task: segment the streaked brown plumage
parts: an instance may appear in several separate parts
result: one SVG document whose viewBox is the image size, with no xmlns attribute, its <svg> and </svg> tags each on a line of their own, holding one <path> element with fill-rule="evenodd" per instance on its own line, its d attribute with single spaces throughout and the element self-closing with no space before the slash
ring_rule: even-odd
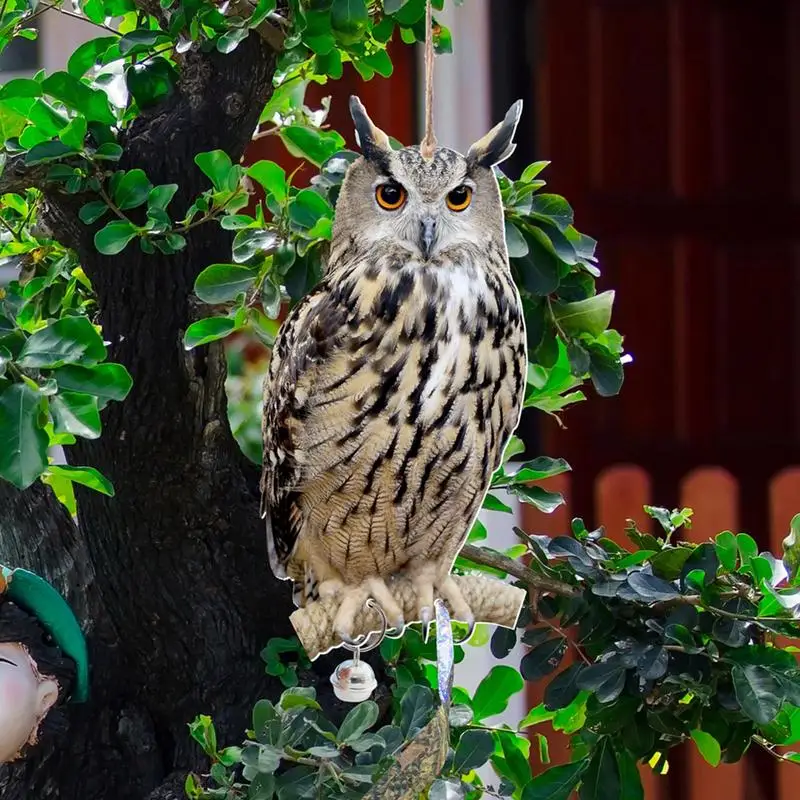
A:
<svg viewBox="0 0 800 800">
<path fill-rule="evenodd" d="M 345 639 L 352 633 L 353 615 L 370 594 L 382 605 L 393 625 L 404 623 L 385 583 L 400 570 L 409 571 L 420 597 L 420 619 L 429 619 L 435 591 L 451 603 L 456 618 L 471 620 L 471 615 L 448 571 L 478 511 L 504 447 L 519 419 L 527 360 L 521 303 L 509 272 L 499 191 L 491 166 L 510 154 L 520 104 L 464 157 L 443 147 L 426 161 L 415 147 L 391 152 L 386 135 L 372 125 L 357 100 L 351 105 L 364 156 L 350 166 L 340 194 L 327 273 L 318 287 L 295 307 L 281 328 L 264 389 L 264 468 L 262 484 L 271 566 L 277 577 L 293 579 L 299 606 L 319 595 L 337 595 L 342 600 L 335 627 Z M 376 202 L 377 187 L 390 183 L 403 189 L 407 198 L 401 208 L 387 211 Z M 452 211 L 445 198 L 457 186 L 471 189 L 471 204 L 463 211 Z"/>
</svg>

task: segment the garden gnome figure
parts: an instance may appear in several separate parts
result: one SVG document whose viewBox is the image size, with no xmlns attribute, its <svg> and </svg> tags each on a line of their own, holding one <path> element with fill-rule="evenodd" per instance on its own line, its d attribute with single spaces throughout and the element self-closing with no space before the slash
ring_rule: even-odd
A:
<svg viewBox="0 0 800 800">
<path fill-rule="evenodd" d="M 66 725 L 59 708 L 66 702 L 84 702 L 88 692 L 88 663 L 85 640 L 72 611 L 58 592 L 43 579 L 25 570 L 0 567 L 0 765 L 25 756 L 29 747 L 34 746 L 42 739 L 61 732 Z"/>
</svg>

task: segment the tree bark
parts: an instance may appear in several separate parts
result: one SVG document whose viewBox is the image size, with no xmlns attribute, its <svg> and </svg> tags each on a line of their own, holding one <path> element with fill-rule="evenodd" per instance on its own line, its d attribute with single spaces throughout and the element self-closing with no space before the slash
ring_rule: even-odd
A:
<svg viewBox="0 0 800 800">
<path fill-rule="evenodd" d="M 291 634 L 289 585 L 273 579 L 267 566 L 263 524 L 259 518 L 256 468 L 242 455 L 228 428 L 224 387 L 226 365 L 220 344 L 185 353 L 181 337 L 197 312 L 190 297 L 195 277 L 207 264 L 230 261 L 231 235 L 212 222 L 192 230 L 185 250 L 172 256 L 142 254 L 135 242 L 117 257 L 102 257 L 93 246 L 93 231 L 78 221 L 74 198 L 51 196 L 46 221 L 58 238 L 77 248 L 83 268 L 93 283 L 110 359 L 126 365 L 135 382 L 126 401 L 112 404 L 103 412 L 104 434 L 96 441 L 81 440 L 66 451 L 70 463 L 95 466 L 114 482 L 114 499 L 76 487 L 79 520 L 75 525 L 45 486 L 37 485 L 21 493 L 0 482 L 0 562 L 31 568 L 52 580 L 71 602 L 87 631 L 92 667 L 91 702 L 69 709 L 70 734 L 53 752 L 36 751 L 29 759 L 0 771 L 0 795 L 6 800 L 133 800 L 175 797 L 181 774 L 208 764 L 191 740 L 185 725 L 200 712 L 213 715 L 221 743 L 241 741 L 254 700 L 280 690 L 266 675 L 257 654 L 271 636 Z M 172 206 L 179 215 L 209 183 L 192 161 L 198 152 L 221 148 L 237 162 L 249 141 L 271 88 L 276 55 L 253 33 L 231 54 L 189 52 L 182 67 L 179 89 L 167 103 L 137 118 L 125 136 L 121 169 L 143 168 L 153 184 L 177 183 L 180 187 Z"/>
</svg>

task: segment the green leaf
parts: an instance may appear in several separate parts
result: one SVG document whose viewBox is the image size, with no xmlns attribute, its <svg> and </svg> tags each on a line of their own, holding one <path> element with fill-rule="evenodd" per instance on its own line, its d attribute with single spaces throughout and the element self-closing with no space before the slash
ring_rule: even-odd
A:
<svg viewBox="0 0 800 800">
<path fill-rule="evenodd" d="M 603 333 L 608 327 L 610 323 L 613 303 L 615 295 L 614 291 L 607 291 L 581 301 L 569 303 L 552 303 L 553 314 L 559 325 L 567 334 L 577 335 L 588 333 L 596 337 Z"/>
<path fill-rule="evenodd" d="M 738 552 L 736 536 L 731 531 L 724 531 L 716 536 L 715 541 L 716 550 L 720 563 L 726 571 L 734 571 L 736 567 Z"/>
<path fill-rule="evenodd" d="M 115 123 L 116 119 L 109 106 L 108 96 L 102 90 L 92 89 L 77 78 L 67 72 L 61 71 L 52 73 L 42 81 L 42 88 L 45 93 L 51 95 L 69 108 L 82 114 L 90 121 L 94 121 L 110 125 Z"/>
<path fill-rule="evenodd" d="M 55 433 L 69 433 L 88 439 L 95 439 L 99 437 L 101 432 L 101 424 L 99 415 L 97 398 L 91 395 L 73 392 L 61 392 L 50 399 L 50 408 L 53 418 Z"/>
<path fill-rule="evenodd" d="M 294 156 L 306 160 L 319 167 L 328 159 L 336 153 L 344 148 L 346 142 L 336 131 L 324 131 L 300 125 L 292 125 L 280 128 L 279 135 L 288 151 Z"/>
<path fill-rule="evenodd" d="M 178 189 L 178 184 L 164 184 L 153 187 L 150 191 L 147 200 L 148 209 L 157 209 L 165 211 Z"/>
<path fill-rule="evenodd" d="M 91 201 L 83 205 L 79 211 L 79 217 L 87 225 L 92 224 L 98 220 L 108 212 L 109 208 L 103 200 Z"/>
<path fill-rule="evenodd" d="M 589 763 L 588 758 L 575 762 L 550 768 L 536 776 L 524 789 L 521 796 L 521 800 L 568 800 L 581 778 Z"/>
<path fill-rule="evenodd" d="M 513 509 L 494 495 L 489 492 L 484 499 L 482 507 L 487 510 L 498 511 L 505 513 L 513 513 Z"/>
<path fill-rule="evenodd" d="M 620 358 L 609 352 L 606 348 L 591 344 L 587 348 L 590 354 L 590 375 L 596 391 L 602 397 L 609 397 L 618 394 L 623 384 L 624 374 Z"/>
<path fill-rule="evenodd" d="M 527 727 L 551 721 L 555 717 L 555 712 L 547 709 L 544 704 L 540 704 L 530 710 L 517 726 L 519 731 Z"/>
<path fill-rule="evenodd" d="M 331 7 L 330 25 L 338 40 L 344 44 L 354 44 L 360 41 L 369 26 L 369 14 L 365 0 L 333 0 Z"/>
<path fill-rule="evenodd" d="M 736 537 L 737 544 L 741 560 L 742 566 L 748 566 L 750 561 L 758 555 L 758 546 L 753 537 L 745 533 L 739 533 Z"/>
<path fill-rule="evenodd" d="M 491 734 L 483 730 L 472 729 L 464 731 L 458 741 L 453 762 L 453 770 L 459 774 L 464 774 L 485 765 L 494 750 L 494 745 Z"/>
<path fill-rule="evenodd" d="M 122 210 L 132 209 L 145 203 L 152 188 L 151 184 L 143 170 L 137 168 L 125 172 L 114 185 L 113 192 L 113 198 L 118 207 Z"/>
<path fill-rule="evenodd" d="M 97 470 L 91 467 L 76 467 L 64 465 L 50 465 L 47 470 L 51 474 L 85 486 L 110 497 L 114 497 L 114 488 L 110 481 Z"/>
<path fill-rule="evenodd" d="M 506 665 L 496 665 L 491 670 L 482 680 L 476 690 L 471 704 L 476 721 L 501 713 L 506 709 L 509 699 L 523 689 L 524 681 L 518 670 Z"/>
<path fill-rule="evenodd" d="M 232 52 L 237 48 L 239 44 L 247 38 L 250 32 L 248 27 L 244 27 L 238 28 L 234 27 L 230 27 L 217 39 L 216 48 L 219 52 L 226 54 Z"/>
<path fill-rule="evenodd" d="M 545 457 L 539 457 L 522 464 L 517 472 L 512 476 L 511 480 L 516 483 L 541 480 L 567 472 L 571 470 L 570 465 L 562 458 L 556 459 Z"/>
<path fill-rule="evenodd" d="M 276 745 L 280 738 L 282 729 L 282 722 L 280 714 L 269 700 L 261 699 L 254 705 L 252 713 L 252 721 L 253 729 L 257 741 L 263 744 Z"/>
<path fill-rule="evenodd" d="M 271 319 L 277 319 L 280 311 L 282 297 L 280 289 L 273 280 L 271 275 L 266 277 L 261 288 L 261 299 L 262 307 L 266 316 Z"/>
<path fill-rule="evenodd" d="M 87 122 L 85 118 L 80 116 L 73 119 L 59 134 L 59 138 L 65 145 L 79 151 L 83 148 L 85 139 L 87 132 Z"/>
<path fill-rule="evenodd" d="M 494 734 L 500 744 L 506 774 L 511 778 L 516 786 L 523 787 L 531 781 L 531 767 L 529 762 L 530 740 L 524 735 L 518 735 L 509 731 L 499 731 Z M 547 748 L 546 738 L 539 733 L 538 737 L 540 744 L 543 740 Z M 547 760 L 549 757 L 545 748 L 544 756 Z"/>
<path fill-rule="evenodd" d="M 100 61 L 109 48 L 119 40 L 117 36 L 108 36 L 92 39 L 80 45 L 70 56 L 67 66 L 68 73 L 75 78 L 81 78 L 96 64 Z"/>
<path fill-rule="evenodd" d="M 544 297 L 556 291 L 560 281 L 560 261 L 543 243 L 544 234 L 538 229 L 526 227 L 523 232 L 523 236 L 528 247 L 528 253 L 523 257 L 513 259 L 513 263 L 516 267 L 519 273 L 522 286 L 527 290 L 537 296 Z"/>
<path fill-rule="evenodd" d="M 15 98 L 33 98 L 40 97 L 43 93 L 41 84 L 38 81 L 26 78 L 15 78 L 4 83 L 0 88 L 0 100 L 5 100 Z"/>
<path fill-rule="evenodd" d="M 533 196 L 530 214 L 534 217 L 555 225 L 562 233 L 574 222 L 574 213 L 568 202 L 561 196 L 553 194 L 538 194 Z"/>
<path fill-rule="evenodd" d="M 56 370 L 53 375 L 60 389 L 94 395 L 102 401 L 109 400 L 121 401 L 126 397 L 132 386 L 132 379 L 126 368 L 119 364 L 105 363 L 89 367 L 73 365 L 64 366 Z"/>
<path fill-rule="evenodd" d="M 123 148 L 115 142 L 104 142 L 95 150 L 94 157 L 100 160 L 118 161 L 121 157 L 123 152 Z"/>
<path fill-rule="evenodd" d="M 200 153 L 196 155 L 194 160 L 197 165 L 206 176 L 210 178 L 212 184 L 217 191 L 226 191 L 228 187 L 227 184 L 229 174 L 233 167 L 230 157 L 224 151 L 218 150 Z"/>
<path fill-rule="evenodd" d="M 257 271 L 251 268 L 232 264 L 213 264 L 201 271 L 196 280 L 194 290 L 196 295 L 206 303 L 219 303 L 235 299 L 242 292 L 247 292 L 252 286 L 257 276 Z"/>
<path fill-rule="evenodd" d="M 545 708 L 552 710 L 561 709 L 569 706 L 578 695 L 580 691 L 578 680 L 584 664 L 572 664 L 552 679 L 546 688 L 543 699 Z"/>
<path fill-rule="evenodd" d="M 130 221 L 116 220 L 107 224 L 95 234 L 94 241 L 96 249 L 101 253 L 105 255 L 114 255 L 120 253 L 137 234 L 137 229 Z"/>
<path fill-rule="evenodd" d="M 106 358 L 106 349 L 101 337 L 86 317 L 64 317 L 39 330 L 27 340 L 20 353 L 18 360 L 20 366 L 34 368 L 55 368 L 67 364 L 81 363 L 85 365 L 90 365 Z"/>
<path fill-rule="evenodd" d="M 238 263 L 246 262 L 257 255 L 265 255 L 274 251 L 277 244 L 277 236 L 272 230 L 256 229 L 243 229 L 238 231 L 234 238 L 232 246 L 232 256 L 234 261 Z"/>
<path fill-rule="evenodd" d="M 267 195 L 273 197 L 279 204 L 283 204 L 286 200 L 288 196 L 287 183 L 285 170 L 274 162 L 266 160 L 261 160 L 250 166 L 247 170 L 247 174 L 261 185 Z"/>
<path fill-rule="evenodd" d="M 520 182 L 525 183 L 529 183 L 535 179 L 539 173 L 551 163 L 550 161 L 537 161 L 526 167 L 521 176 Z"/>
<path fill-rule="evenodd" d="M 294 800 L 303 799 L 310 800 L 316 797 L 317 771 L 305 766 L 299 766 L 288 770 L 277 778 L 277 794 L 278 800 Z"/>
<path fill-rule="evenodd" d="M 588 767 L 584 773 L 579 794 L 580 800 L 609 800 L 621 797 L 620 790 L 620 778 L 617 761 L 610 740 L 604 736 L 596 746 Z"/>
<path fill-rule="evenodd" d="M 641 777 L 637 766 L 636 761 L 629 751 L 621 746 L 616 747 L 616 756 L 620 779 L 621 789 L 620 797 L 625 798 L 625 800 L 645 800 Z"/>
<path fill-rule="evenodd" d="M 137 48 L 148 48 L 155 44 L 159 39 L 165 35 L 163 32 L 146 28 L 141 28 L 127 32 L 120 38 L 119 43 L 120 54 L 124 56 Z"/>
<path fill-rule="evenodd" d="M 282 694 L 279 703 L 280 707 L 284 710 L 288 710 L 292 708 L 310 708 L 318 710 L 321 708 L 316 699 L 316 690 L 312 687 L 302 687 L 299 686 L 286 689 Z"/>
<path fill-rule="evenodd" d="M 426 686 L 414 684 L 404 693 L 401 702 L 401 731 L 406 738 L 410 738 L 427 723 L 434 709 L 434 701 L 432 691 Z"/>
<path fill-rule="evenodd" d="M 679 577 L 683 569 L 684 565 L 693 552 L 691 547 L 676 547 L 672 548 L 666 548 L 652 556 L 650 560 L 655 574 L 666 580 L 674 580 Z"/>
<path fill-rule="evenodd" d="M 564 498 L 561 493 L 553 492 L 546 490 L 539 486 L 529 486 L 515 483 L 508 486 L 508 491 L 517 496 L 525 502 L 534 506 L 540 511 L 547 514 L 551 513 L 561 506 L 564 502 Z"/>
<path fill-rule="evenodd" d="M 629 587 L 635 591 L 637 595 L 647 602 L 650 603 L 674 599 L 681 596 L 680 592 L 673 585 L 658 577 L 641 571 L 637 571 L 630 574 L 627 580 Z"/>
<path fill-rule="evenodd" d="M 603 662 L 586 667 L 577 679 L 578 686 L 582 689 L 593 692 L 600 703 L 608 703 L 619 697 L 625 685 L 626 671 L 622 665 L 616 662 L 608 663 Z"/>
<path fill-rule="evenodd" d="M 289 219 L 301 228 L 309 229 L 313 227 L 321 217 L 327 217 L 331 215 L 332 209 L 324 198 L 312 189 L 303 189 L 298 193 L 289 206 Z"/>
<path fill-rule="evenodd" d="M 210 317 L 191 324 L 184 334 L 184 348 L 189 350 L 227 336 L 239 328 L 234 319 L 226 317 Z"/>
<path fill-rule="evenodd" d="M 710 734 L 699 729 L 694 729 L 690 734 L 698 750 L 702 756 L 711 766 L 715 767 L 719 765 L 721 758 L 721 748 L 719 742 Z"/>
<path fill-rule="evenodd" d="M 782 701 L 782 689 L 777 679 L 768 668 L 758 665 L 741 665 L 735 664 L 731 671 L 736 697 L 745 715 L 760 725 L 770 723 L 777 715 Z"/>
<path fill-rule="evenodd" d="M 696 571 L 702 572 L 703 577 L 702 582 L 704 586 L 708 586 L 715 580 L 719 564 L 714 544 L 706 542 L 697 546 L 686 560 L 681 571 L 681 585 L 685 588 L 689 573 Z"/>
<path fill-rule="evenodd" d="M 350 710 L 340 726 L 337 741 L 343 744 L 348 744 L 359 738 L 378 721 L 379 711 L 377 704 L 371 700 L 366 700 Z"/>
<path fill-rule="evenodd" d="M 40 394 L 25 383 L 14 383 L 0 391 L 0 476 L 20 489 L 24 489 L 31 485 L 47 466 L 48 435 L 39 424 Z"/>
<path fill-rule="evenodd" d="M 68 155 L 74 155 L 77 151 L 59 140 L 45 141 L 36 145 L 29 150 L 25 157 L 25 163 L 29 166 L 48 162 L 56 160 Z"/>
<path fill-rule="evenodd" d="M 561 636 L 546 641 L 532 648 L 522 659 L 520 666 L 520 671 L 524 679 L 530 681 L 535 681 L 551 673 L 560 665 L 567 648 L 567 640 Z"/>
</svg>

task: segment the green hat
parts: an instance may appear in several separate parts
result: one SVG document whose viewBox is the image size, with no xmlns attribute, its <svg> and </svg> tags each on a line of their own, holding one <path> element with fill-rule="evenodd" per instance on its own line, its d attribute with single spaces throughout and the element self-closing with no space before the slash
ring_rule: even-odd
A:
<svg viewBox="0 0 800 800">
<path fill-rule="evenodd" d="M 46 581 L 32 572 L 22 569 L 11 569 L 0 565 L 0 596 L 4 591 L 7 598 L 37 618 L 42 626 L 52 637 L 60 649 L 76 663 L 76 677 L 71 702 L 81 703 L 88 699 L 89 687 L 88 653 L 85 639 L 75 616 L 65 599 Z"/>
</svg>

